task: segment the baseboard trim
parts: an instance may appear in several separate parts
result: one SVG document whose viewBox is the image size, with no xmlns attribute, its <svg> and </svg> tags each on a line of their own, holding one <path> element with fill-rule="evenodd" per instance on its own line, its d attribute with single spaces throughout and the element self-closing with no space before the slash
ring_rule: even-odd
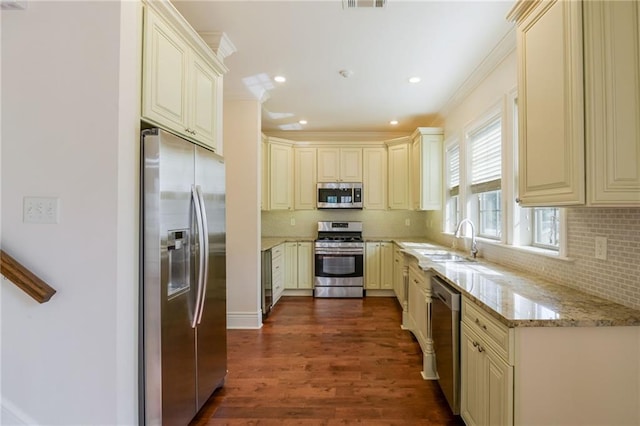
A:
<svg viewBox="0 0 640 426">
<path fill-rule="evenodd" d="M 261 310 L 257 312 L 227 312 L 227 329 L 260 329 L 262 326 L 262 315 Z"/>
</svg>

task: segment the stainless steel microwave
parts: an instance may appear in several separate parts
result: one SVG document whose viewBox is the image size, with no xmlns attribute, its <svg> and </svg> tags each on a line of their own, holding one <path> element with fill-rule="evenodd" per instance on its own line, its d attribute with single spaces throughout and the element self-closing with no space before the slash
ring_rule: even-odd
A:
<svg viewBox="0 0 640 426">
<path fill-rule="evenodd" d="M 362 183 L 334 182 L 336 183 L 317 183 L 317 207 L 320 209 L 362 209 Z"/>
</svg>

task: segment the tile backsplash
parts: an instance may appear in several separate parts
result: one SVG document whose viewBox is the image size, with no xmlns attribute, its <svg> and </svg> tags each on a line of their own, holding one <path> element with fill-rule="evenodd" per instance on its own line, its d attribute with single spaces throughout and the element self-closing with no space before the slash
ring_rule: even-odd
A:
<svg viewBox="0 0 640 426">
<path fill-rule="evenodd" d="M 488 260 L 508 266 L 534 273 L 556 282 L 640 310 L 640 208 L 567 208 L 568 237 L 567 254 L 570 260 L 560 260 L 498 245 L 480 244 L 480 255 Z M 607 241 L 607 260 L 595 259 L 595 237 L 605 237 Z M 431 235 L 444 244 L 442 236 Z"/>
<path fill-rule="evenodd" d="M 388 237 L 417 238 L 426 238 L 426 212 L 395 210 L 384 211 L 380 210 L 315 210 L 303 211 L 262 211 L 262 236 L 271 237 L 315 237 L 317 233 L 317 222 L 334 220 L 341 221 L 363 221 L 363 234 L 365 238 Z M 291 225 L 293 219 L 296 225 Z"/>
</svg>

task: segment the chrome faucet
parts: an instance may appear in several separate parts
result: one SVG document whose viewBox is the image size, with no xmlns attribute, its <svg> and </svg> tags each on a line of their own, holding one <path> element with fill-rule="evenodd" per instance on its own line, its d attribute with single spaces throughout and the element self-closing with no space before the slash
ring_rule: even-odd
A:
<svg viewBox="0 0 640 426">
<path fill-rule="evenodd" d="M 457 229 L 455 233 L 455 238 L 461 238 L 461 229 L 463 224 L 468 223 L 471 228 L 471 248 L 470 253 L 473 258 L 476 258 L 478 252 L 475 235 L 475 228 L 473 223 L 470 219 L 466 218 L 459 222 Z"/>
</svg>

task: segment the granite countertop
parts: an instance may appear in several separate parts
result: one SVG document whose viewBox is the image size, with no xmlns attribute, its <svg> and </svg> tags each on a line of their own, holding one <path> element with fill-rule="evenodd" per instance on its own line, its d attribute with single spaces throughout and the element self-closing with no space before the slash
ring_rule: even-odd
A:
<svg viewBox="0 0 640 426">
<path fill-rule="evenodd" d="M 291 236 L 293 237 L 261 237 L 261 251 L 268 250 L 282 243 L 289 242 L 299 242 L 303 241 L 307 242 L 311 242 L 316 239 L 312 237 L 297 237 Z"/>
<path fill-rule="evenodd" d="M 439 250 L 466 256 L 466 254 L 457 253 L 447 248 L 431 244 L 404 241 L 396 239 L 396 243 L 403 248 L 405 252 L 415 257 L 422 270 L 434 272 L 456 288 L 465 296 L 488 313 L 509 327 L 543 327 L 640 326 L 640 311 L 549 281 L 537 275 L 505 267 L 479 259 L 474 262 L 434 262 L 422 250 Z"/>
</svg>

